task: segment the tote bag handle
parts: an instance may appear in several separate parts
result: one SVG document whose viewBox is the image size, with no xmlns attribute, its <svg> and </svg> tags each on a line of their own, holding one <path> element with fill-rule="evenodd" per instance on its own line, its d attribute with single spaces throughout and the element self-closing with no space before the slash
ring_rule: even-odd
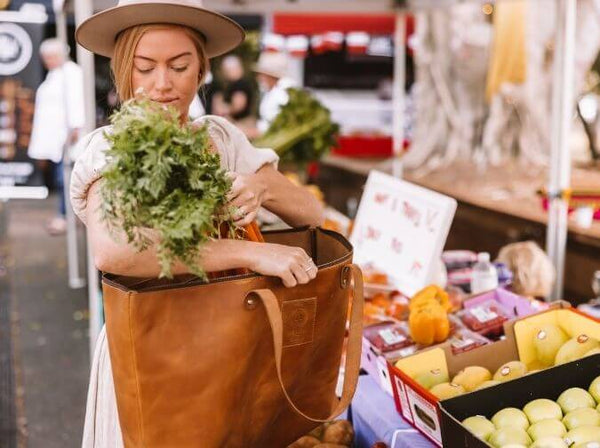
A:
<svg viewBox="0 0 600 448">
<path fill-rule="evenodd" d="M 276 367 L 279 384 L 290 406 L 300 415 L 310 421 L 318 423 L 328 422 L 344 411 L 350 404 L 355 391 L 359 375 L 361 356 L 363 308 L 363 282 L 361 270 L 354 264 L 346 266 L 351 270 L 354 283 L 353 296 L 347 349 L 346 356 L 344 381 L 341 398 L 332 414 L 324 419 L 314 418 L 307 415 L 296 406 L 289 395 L 283 382 L 281 369 L 283 340 L 283 325 L 279 303 L 273 292 L 269 289 L 262 289 L 250 291 L 248 295 L 254 294 L 260 298 L 266 310 L 272 332 Z"/>
</svg>

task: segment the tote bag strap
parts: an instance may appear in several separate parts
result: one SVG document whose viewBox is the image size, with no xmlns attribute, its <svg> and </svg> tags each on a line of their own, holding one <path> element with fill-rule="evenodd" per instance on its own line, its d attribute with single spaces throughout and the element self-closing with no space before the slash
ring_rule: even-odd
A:
<svg viewBox="0 0 600 448">
<path fill-rule="evenodd" d="M 352 272 L 354 287 L 347 349 L 346 356 L 344 381 L 341 398 L 332 414 L 324 419 L 314 418 L 307 415 L 296 406 L 289 395 L 283 382 L 281 369 L 283 338 L 283 326 L 280 307 L 277 298 L 271 290 L 267 289 L 253 290 L 249 294 L 256 294 L 261 300 L 265 307 L 272 331 L 276 368 L 280 386 L 290 406 L 300 415 L 310 421 L 321 423 L 328 422 L 344 411 L 350 404 L 355 391 L 359 375 L 361 356 L 363 306 L 363 283 L 362 274 L 356 264 L 348 265 Z"/>
</svg>

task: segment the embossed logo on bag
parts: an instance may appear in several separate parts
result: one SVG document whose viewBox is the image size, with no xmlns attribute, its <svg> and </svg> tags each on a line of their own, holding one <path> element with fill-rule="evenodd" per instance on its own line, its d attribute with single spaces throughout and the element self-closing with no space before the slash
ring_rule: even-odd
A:
<svg viewBox="0 0 600 448">
<path fill-rule="evenodd" d="M 284 302 L 282 306 L 283 334 L 283 347 L 287 347 L 309 343 L 313 341 L 315 321 L 316 317 L 317 297 L 312 298 L 302 299 Z"/>
</svg>

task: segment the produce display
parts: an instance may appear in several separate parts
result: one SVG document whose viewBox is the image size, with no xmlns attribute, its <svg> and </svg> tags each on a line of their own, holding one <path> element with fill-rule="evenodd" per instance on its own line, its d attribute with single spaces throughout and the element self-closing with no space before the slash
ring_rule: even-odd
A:
<svg viewBox="0 0 600 448">
<path fill-rule="evenodd" d="M 581 333 L 571 338 L 559 325 L 545 324 L 536 330 L 533 342 L 537 358 L 529 367 L 520 361 L 509 361 L 498 368 L 492 376 L 490 371 L 480 366 L 468 366 L 456 374 L 451 381 L 432 381 L 431 378 L 442 378 L 431 373 L 435 371 L 442 372 L 438 369 L 419 373 L 412 378 L 427 389 L 440 400 L 446 399 L 522 377 L 535 372 L 541 369 L 571 361 L 597 353 L 599 342 L 595 339 Z M 558 404 L 561 405 L 563 411 L 567 413 L 575 409 L 569 404 L 573 401 L 572 396 L 581 392 L 571 391 L 565 397 L 559 398 Z M 593 390 L 593 397 L 587 392 L 583 391 L 588 398 L 589 406 L 600 399 L 600 380 L 591 389 L 590 394 Z M 582 402 L 583 398 L 577 397 L 573 400 L 577 403 Z M 535 423 L 537 419 L 530 422 Z"/>
<path fill-rule="evenodd" d="M 432 377 L 432 371 L 419 374 L 414 378 L 417 382 L 427 389 L 440 400 L 446 399 L 466 393 L 499 384 L 504 381 L 508 381 L 523 376 L 527 373 L 527 367 L 522 363 L 518 361 L 513 361 L 503 365 L 497 370 L 493 376 L 490 371 L 483 367 L 479 366 L 469 366 L 462 370 L 452 378 L 451 382 L 447 382 L 436 383 L 429 387 L 433 382 L 422 379 Z"/>
<path fill-rule="evenodd" d="M 495 448 L 523 447 L 540 448 L 569 448 L 573 447 L 592 448 L 600 448 L 600 413 L 598 409 L 600 405 L 600 375 L 589 385 L 588 390 L 576 387 L 570 388 L 559 394 L 556 401 L 546 398 L 532 400 L 524 406 L 522 410 L 512 407 L 505 408 L 488 417 L 479 415 L 469 417 L 463 420 L 462 425 L 480 439 L 486 441 Z"/>
<path fill-rule="evenodd" d="M 542 367 L 548 367 L 562 364 L 569 362 L 597 353 L 600 348 L 600 342 L 597 340 L 583 333 L 575 334 L 570 337 L 560 326 L 552 324 L 547 324 L 540 327 L 537 331 L 533 341 L 536 352 L 536 357 Z"/>
</svg>

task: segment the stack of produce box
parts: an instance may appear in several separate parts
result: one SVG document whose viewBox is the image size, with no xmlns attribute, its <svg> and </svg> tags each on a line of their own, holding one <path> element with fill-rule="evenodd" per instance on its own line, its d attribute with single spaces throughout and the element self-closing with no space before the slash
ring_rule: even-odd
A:
<svg viewBox="0 0 600 448">
<path fill-rule="evenodd" d="M 592 381 L 600 374 L 600 369 L 574 381 L 569 374 L 600 352 L 600 322 L 569 307 L 565 302 L 559 302 L 561 307 L 504 323 L 506 338 L 461 354 L 454 354 L 447 344 L 402 359 L 389 367 L 397 409 L 413 425 L 440 446 L 507 447 L 534 446 L 538 448 L 560 446 L 577 446 L 572 443 L 600 442 L 589 438 L 600 434 L 595 430 L 578 428 L 582 426 L 591 426 L 594 420 L 591 412 L 577 410 L 595 404 L 597 386 L 600 380 L 590 389 Z M 556 422 L 536 425 L 539 420 L 558 420 L 557 406 L 547 401 L 533 401 L 539 398 L 556 400 L 561 411 L 560 422 L 565 428 L 564 435 Z M 546 445 L 544 440 L 534 445 L 543 436 L 564 437 L 566 445 Z M 555 412 L 547 418 L 540 418 L 549 407 Z M 573 386 L 590 390 L 590 395 L 582 390 L 569 391 Z M 530 391 L 534 384 L 540 393 Z M 515 384 L 527 384 L 519 387 L 517 394 Z"/>
</svg>

